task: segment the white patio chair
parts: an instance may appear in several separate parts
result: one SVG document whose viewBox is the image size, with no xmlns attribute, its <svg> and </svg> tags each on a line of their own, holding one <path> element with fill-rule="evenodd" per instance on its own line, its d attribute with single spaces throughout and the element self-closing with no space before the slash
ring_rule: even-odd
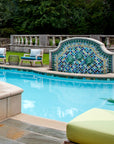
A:
<svg viewBox="0 0 114 144">
<path fill-rule="evenodd" d="M 20 65 L 22 65 L 23 61 L 29 61 L 31 64 L 31 66 L 36 66 L 35 65 L 35 62 L 40 62 L 43 67 L 43 49 L 31 49 L 31 50 L 30 54 L 25 54 L 23 55 L 25 56 L 21 57 L 21 61 Z M 32 62 L 34 64 L 32 65 Z"/>
<path fill-rule="evenodd" d="M 0 59 L 2 59 L 4 64 L 6 63 L 6 48 L 0 48 Z"/>
</svg>

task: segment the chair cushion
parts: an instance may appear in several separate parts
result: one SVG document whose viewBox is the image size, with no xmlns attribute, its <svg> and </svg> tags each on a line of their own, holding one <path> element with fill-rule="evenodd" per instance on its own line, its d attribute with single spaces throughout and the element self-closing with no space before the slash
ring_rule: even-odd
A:
<svg viewBox="0 0 114 144">
<path fill-rule="evenodd" d="M 7 56 L 1 55 L 0 54 L 0 58 L 5 58 Z"/>
<path fill-rule="evenodd" d="M 0 55 L 4 55 L 5 49 L 6 48 L 0 48 Z"/>
<path fill-rule="evenodd" d="M 30 60 L 36 60 L 36 57 L 32 56 L 33 57 L 21 57 L 21 59 Z M 42 58 L 41 57 L 37 57 L 37 60 L 41 60 Z"/>
<path fill-rule="evenodd" d="M 31 49 L 30 57 L 31 56 L 41 55 L 40 54 L 40 49 Z"/>
<path fill-rule="evenodd" d="M 105 110 L 101 109 L 95 109 L 97 108 L 93 109 L 92 109 L 73 119 L 72 121 L 67 124 L 67 137 L 70 141 L 79 143 L 84 144 L 114 144 L 114 111 Z"/>
</svg>

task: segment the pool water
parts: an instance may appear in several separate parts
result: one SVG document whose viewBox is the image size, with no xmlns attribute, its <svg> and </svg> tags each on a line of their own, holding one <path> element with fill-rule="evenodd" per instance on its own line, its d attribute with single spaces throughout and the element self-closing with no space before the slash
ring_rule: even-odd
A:
<svg viewBox="0 0 114 144">
<path fill-rule="evenodd" d="M 114 105 L 113 101 L 108 101 L 109 99 L 114 100 L 114 80 L 106 79 L 108 80 L 92 80 L 80 79 L 66 78 L 50 76 L 45 75 L 33 72 L 20 71 L 15 69 L 0 69 L 0 81 L 3 81 L 15 85 L 24 89 L 24 91 L 22 95 L 22 113 L 24 113 L 32 115 L 46 118 L 61 121 L 68 122 L 77 116 L 92 108 L 99 108 L 111 110 L 114 110 Z"/>
</svg>

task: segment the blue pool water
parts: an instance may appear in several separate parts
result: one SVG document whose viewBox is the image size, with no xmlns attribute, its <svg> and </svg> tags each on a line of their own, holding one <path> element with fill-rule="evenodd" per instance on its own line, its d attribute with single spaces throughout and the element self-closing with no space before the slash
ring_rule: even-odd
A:
<svg viewBox="0 0 114 144">
<path fill-rule="evenodd" d="M 46 118 L 57 120 L 61 121 L 68 122 L 77 116 L 92 108 L 99 108 L 111 110 L 114 110 L 114 103 L 107 101 L 107 99 L 114 99 L 114 80 L 95 80 L 77 79 L 65 78 L 50 76 L 40 74 L 33 72 L 28 72 L 15 70 L 11 69 L 12 70 L 4 69 L 0 69 L 0 81 L 4 81 L 11 84 L 15 85 L 24 89 L 24 93 L 22 95 L 22 112 L 28 114 Z"/>
</svg>

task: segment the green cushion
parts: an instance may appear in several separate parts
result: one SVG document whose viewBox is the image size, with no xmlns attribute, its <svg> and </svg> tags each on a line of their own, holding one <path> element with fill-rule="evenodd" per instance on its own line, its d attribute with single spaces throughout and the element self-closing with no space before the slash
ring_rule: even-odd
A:
<svg viewBox="0 0 114 144">
<path fill-rule="evenodd" d="M 67 137 L 70 141 L 75 142 L 82 144 L 114 144 L 114 111 L 105 110 L 101 109 L 98 109 L 94 108 L 73 119 L 72 121 L 67 124 Z"/>
</svg>

